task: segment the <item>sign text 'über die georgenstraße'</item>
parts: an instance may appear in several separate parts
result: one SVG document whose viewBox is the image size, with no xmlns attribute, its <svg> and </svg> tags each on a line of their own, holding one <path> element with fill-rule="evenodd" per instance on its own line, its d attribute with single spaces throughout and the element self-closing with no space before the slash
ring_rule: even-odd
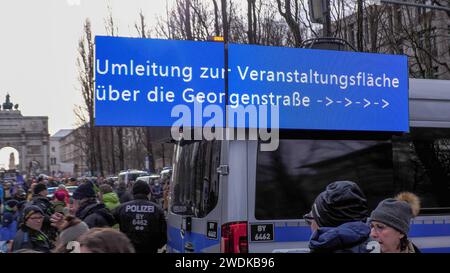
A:
<svg viewBox="0 0 450 273">
<path fill-rule="evenodd" d="M 408 89 L 407 58 L 403 56 L 259 46 L 230 44 L 228 48 L 228 104 L 231 109 L 251 105 L 279 105 L 279 127 L 283 129 L 389 131 L 408 131 Z M 203 126 L 210 118 L 195 110 L 194 104 L 203 106 L 217 105 L 223 110 L 226 104 L 224 58 L 224 47 L 221 43 L 108 37 L 96 36 L 96 125 L 115 126 L 171 126 L 179 117 L 170 115 L 174 105 L 186 105 L 194 114 L 202 115 L 200 125 L 192 118 L 193 126 Z M 238 121 L 237 127 L 249 126 L 246 122 Z"/>
</svg>

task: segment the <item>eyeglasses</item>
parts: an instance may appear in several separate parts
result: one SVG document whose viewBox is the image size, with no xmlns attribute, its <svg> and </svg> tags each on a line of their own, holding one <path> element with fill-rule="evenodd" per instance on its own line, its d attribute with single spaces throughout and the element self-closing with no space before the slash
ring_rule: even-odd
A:
<svg viewBox="0 0 450 273">
<path fill-rule="evenodd" d="M 313 220 L 315 219 L 308 213 L 304 215 L 303 218 L 309 226 L 310 225 L 311 225 Z"/>
<path fill-rule="evenodd" d="M 37 216 L 35 217 L 30 217 L 27 219 L 34 220 L 41 220 L 45 217 L 41 216 Z"/>
</svg>

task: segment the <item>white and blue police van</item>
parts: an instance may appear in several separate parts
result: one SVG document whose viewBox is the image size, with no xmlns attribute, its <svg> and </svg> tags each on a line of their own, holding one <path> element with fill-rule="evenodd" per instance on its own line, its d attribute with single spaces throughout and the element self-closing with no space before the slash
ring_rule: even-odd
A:
<svg viewBox="0 0 450 273">
<path fill-rule="evenodd" d="M 412 222 L 408 237 L 424 252 L 450 252 L 450 81 L 409 79 L 409 132 L 385 137 L 360 134 L 303 132 L 292 134 L 281 134 L 279 146 L 276 151 L 264 152 L 258 148 L 261 143 L 257 141 L 180 141 L 176 147 L 168 213 L 168 239 L 167 248 L 169 252 L 184 253 L 220 252 L 225 253 L 255 253 L 288 252 L 292 250 L 307 248 L 311 232 L 310 227 L 301 217 L 309 211 L 316 196 L 331 182 L 341 180 L 354 181 L 361 187 L 367 198 L 371 211 L 382 200 L 402 191 L 415 192 L 421 199 L 421 212 Z"/>
<path fill-rule="evenodd" d="M 409 236 L 423 252 L 450 252 L 450 81 L 408 79 L 408 56 L 369 53 L 207 42 L 96 36 L 96 77 L 95 126 L 144 126 L 222 128 L 280 128 L 278 148 L 271 151 L 262 148 L 268 143 L 255 140 L 240 140 L 188 141 L 188 130 L 183 131 L 186 137 L 178 142 L 174 156 L 168 216 L 168 252 L 286 252 L 307 247 L 312 230 L 301 217 L 310 210 L 315 197 L 332 181 L 347 180 L 356 182 L 366 195 L 371 210 L 381 201 L 401 191 L 412 191 L 421 198 L 422 212 L 412 221 Z M 233 118 L 228 107 L 258 107 L 257 118 Z M 129 180 L 128 173 L 120 173 L 118 181 Z M 269 104 L 272 111 L 259 111 Z"/>
</svg>

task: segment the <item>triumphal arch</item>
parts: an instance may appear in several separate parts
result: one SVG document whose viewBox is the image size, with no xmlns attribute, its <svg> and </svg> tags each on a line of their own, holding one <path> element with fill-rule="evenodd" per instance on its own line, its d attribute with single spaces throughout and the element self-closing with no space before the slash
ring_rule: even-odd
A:
<svg viewBox="0 0 450 273">
<path fill-rule="evenodd" d="M 18 171 L 34 174 L 39 173 L 48 173 L 49 167 L 49 144 L 48 121 L 48 117 L 42 116 L 35 116 L 31 117 L 23 116 L 18 109 L 20 105 L 12 103 L 9 93 L 7 94 L 3 103 L 0 103 L 0 149 L 7 147 L 15 148 L 19 154 L 19 162 Z"/>
</svg>

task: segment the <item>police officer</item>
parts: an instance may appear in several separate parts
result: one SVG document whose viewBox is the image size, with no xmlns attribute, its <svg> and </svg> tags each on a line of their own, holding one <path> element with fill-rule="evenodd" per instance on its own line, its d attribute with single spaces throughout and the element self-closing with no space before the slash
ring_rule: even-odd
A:
<svg viewBox="0 0 450 273">
<path fill-rule="evenodd" d="M 166 223 L 163 210 L 156 204 L 150 201 L 148 197 L 150 189 L 147 183 L 143 181 L 138 181 L 133 185 L 132 192 L 135 200 L 133 200 L 122 204 L 113 211 L 114 216 L 120 227 L 120 231 L 126 234 L 133 244 L 137 253 L 143 252 L 150 253 L 157 253 L 157 250 L 166 244 L 167 239 L 166 232 Z"/>
</svg>

